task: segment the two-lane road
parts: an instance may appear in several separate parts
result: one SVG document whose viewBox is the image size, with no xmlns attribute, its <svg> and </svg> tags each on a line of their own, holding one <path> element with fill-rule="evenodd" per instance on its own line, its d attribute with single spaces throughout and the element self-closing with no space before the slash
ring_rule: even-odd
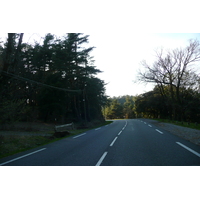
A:
<svg viewBox="0 0 200 200">
<path fill-rule="evenodd" d="M 112 124 L 88 131 L 72 137 L 65 138 L 56 142 L 46 145 L 24 152 L 15 155 L 0 159 L 0 165 L 4 166 L 8 165 L 13 166 L 164 166 L 187 166 L 185 165 L 194 166 L 200 166 L 200 147 L 180 138 L 165 131 L 149 123 L 148 120 L 142 119 L 132 119 L 130 120 L 115 120 Z"/>
</svg>

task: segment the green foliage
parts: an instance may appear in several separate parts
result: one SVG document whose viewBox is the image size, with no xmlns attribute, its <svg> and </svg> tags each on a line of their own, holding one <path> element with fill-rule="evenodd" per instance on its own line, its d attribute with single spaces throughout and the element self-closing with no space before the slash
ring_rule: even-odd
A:
<svg viewBox="0 0 200 200">
<path fill-rule="evenodd" d="M 152 91 L 140 95 L 136 98 L 135 105 L 135 109 L 137 117 L 159 118 L 161 116 L 159 115 L 164 115 L 167 111 L 165 110 L 166 106 L 164 101 L 163 100 L 162 96 L 160 95 L 158 90 L 154 89 L 156 90 Z"/>
<path fill-rule="evenodd" d="M 9 108 L 9 104 L 4 105 L 5 102 L 10 102 L 10 110 L 14 109 L 12 105 L 13 102 L 17 102 L 21 100 L 25 101 L 26 111 L 28 116 L 28 111 L 37 113 L 37 119 L 47 121 L 52 121 L 56 118 L 58 123 L 64 123 L 74 121 L 89 121 L 93 119 L 103 119 L 101 111 L 101 107 L 105 104 L 106 99 L 105 92 L 105 83 L 96 77 L 96 74 L 102 72 L 94 67 L 94 62 L 90 56 L 90 52 L 95 48 L 93 47 L 85 48 L 84 44 L 88 42 L 89 35 L 84 36 L 82 33 L 73 33 L 67 34 L 60 38 L 58 38 L 54 35 L 49 33 L 43 38 L 43 44 L 36 43 L 32 44 L 20 43 L 20 34 L 8 34 L 8 41 L 0 49 L 0 62 L 2 62 L 2 70 L 0 73 L 0 93 L 3 98 L 2 112 L 6 112 Z M 29 114 L 29 119 L 30 121 L 31 114 Z"/>
<path fill-rule="evenodd" d="M 126 95 L 128 96 L 116 97 L 110 98 L 107 102 L 107 103 L 103 111 L 105 118 L 111 119 L 115 119 L 126 118 L 126 119 L 135 118 L 134 105 L 134 101 L 135 97 Z"/>
<path fill-rule="evenodd" d="M 158 121 L 166 123 L 171 123 L 175 125 L 181 126 L 189 128 L 196 129 L 200 130 L 200 124 L 196 122 L 195 123 L 185 122 L 181 121 L 183 122 L 177 121 L 166 119 L 157 119 Z"/>
<path fill-rule="evenodd" d="M 21 120 L 24 113 L 25 113 L 27 108 L 24 106 L 25 104 L 24 100 L 15 100 L 17 101 L 9 100 L 5 100 L 3 98 L 0 104 L 0 124 L 10 123 Z"/>
</svg>

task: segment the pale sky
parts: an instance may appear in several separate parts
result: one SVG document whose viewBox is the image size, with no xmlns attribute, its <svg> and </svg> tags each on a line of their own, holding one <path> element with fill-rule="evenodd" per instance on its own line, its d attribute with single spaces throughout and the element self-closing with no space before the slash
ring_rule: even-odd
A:
<svg viewBox="0 0 200 200">
<path fill-rule="evenodd" d="M 134 33 L 128 32 L 130 33 L 118 33 L 90 34 L 90 43 L 97 47 L 93 53 L 98 68 L 104 72 L 97 76 L 102 79 L 107 83 L 106 90 L 107 95 L 111 96 L 134 95 L 143 93 L 152 89 L 152 85 L 148 84 L 149 85 L 135 84 L 134 81 L 137 75 L 137 70 L 141 67 L 140 63 L 143 59 L 150 63 L 155 62 L 155 50 L 160 48 L 169 49 L 184 47 L 188 44 L 188 40 L 191 39 L 200 38 L 200 34 L 185 34 L 181 33 L 171 34 L 162 34 Z"/>
<path fill-rule="evenodd" d="M 107 83 L 106 88 L 106 94 L 109 96 L 135 95 L 143 93 L 148 91 L 153 88 L 153 84 L 137 84 L 133 82 L 136 78 L 138 69 L 141 68 L 140 62 L 145 59 L 148 63 L 152 63 L 156 60 L 155 54 L 155 50 L 161 48 L 168 49 L 172 49 L 181 47 L 185 47 L 189 43 L 189 39 L 200 39 L 200 33 L 149 33 L 119 32 L 89 32 L 83 34 L 90 35 L 89 40 L 88 46 L 94 46 L 96 47 L 91 54 L 94 58 L 97 68 L 104 72 L 98 74 L 98 77 L 103 80 Z M 24 36 L 23 42 L 30 42 L 34 39 L 39 42 L 45 33 L 25 33 Z M 54 35 L 60 36 L 64 35 L 64 33 L 57 33 Z"/>
<path fill-rule="evenodd" d="M 173 0 L 164 1 L 154 0 L 151 1 L 147 0 L 134 1 L 130 0 L 109 0 L 95 1 L 89 0 L 81 1 L 83 0 L 68 1 L 63 4 L 64 1 L 57 0 L 56 2 L 51 2 L 47 4 L 46 1 L 40 1 L 36 0 L 29 5 L 29 9 L 23 9 L 20 13 L 13 4 L 13 10 L 8 10 L 13 12 L 13 17 L 2 20 L 1 27 L 8 27 L 5 32 L 25 32 L 24 39 L 27 33 L 41 33 L 33 36 L 38 39 L 46 33 L 53 33 L 56 35 L 63 35 L 63 33 L 77 32 L 90 35 L 89 40 L 89 46 L 96 46 L 92 54 L 94 56 L 96 67 L 104 72 L 97 76 L 102 79 L 107 83 L 106 90 L 106 94 L 110 96 L 129 95 L 134 95 L 143 93 L 153 88 L 151 85 L 140 85 L 132 83 L 135 79 L 137 70 L 141 67 L 139 63 L 143 60 L 150 62 L 155 61 L 154 50 L 161 47 L 166 48 L 174 48 L 188 45 L 187 41 L 190 39 L 200 38 L 200 34 L 195 33 L 199 27 L 199 10 L 198 1 L 192 0 L 188 3 L 187 1 Z M 6 11 L 1 16 L 7 15 L 6 9 L 2 9 Z M 5 3 L 5 7 L 9 6 L 9 2 Z M 16 4 L 22 5 L 16 1 Z M 193 32 L 196 34 L 189 34 Z"/>
</svg>

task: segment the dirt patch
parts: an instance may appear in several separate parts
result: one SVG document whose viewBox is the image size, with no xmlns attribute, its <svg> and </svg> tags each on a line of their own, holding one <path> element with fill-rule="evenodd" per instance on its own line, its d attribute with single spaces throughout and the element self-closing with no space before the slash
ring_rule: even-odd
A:
<svg viewBox="0 0 200 200">
<path fill-rule="evenodd" d="M 63 132 L 55 132 L 53 136 L 57 138 L 66 137 L 64 136 L 70 135 L 70 132 L 66 131 L 61 131 Z"/>
</svg>

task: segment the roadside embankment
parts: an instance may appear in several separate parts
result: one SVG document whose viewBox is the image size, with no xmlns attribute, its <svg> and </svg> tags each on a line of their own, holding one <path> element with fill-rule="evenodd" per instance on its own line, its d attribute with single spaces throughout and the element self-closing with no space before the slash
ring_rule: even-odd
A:
<svg viewBox="0 0 200 200">
<path fill-rule="evenodd" d="M 184 127 L 177 125 L 172 124 L 170 123 L 160 122 L 156 120 L 148 119 L 144 119 L 150 121 L 148 122 L 154 124 L 159 127 L 160 127 L 165 130 L 170 132 L 171 133 L 180 137 L 193 143 L 197 145 L 200 145 L 200 130 L 195 129 L 191 128 Z"/>
</svg>

